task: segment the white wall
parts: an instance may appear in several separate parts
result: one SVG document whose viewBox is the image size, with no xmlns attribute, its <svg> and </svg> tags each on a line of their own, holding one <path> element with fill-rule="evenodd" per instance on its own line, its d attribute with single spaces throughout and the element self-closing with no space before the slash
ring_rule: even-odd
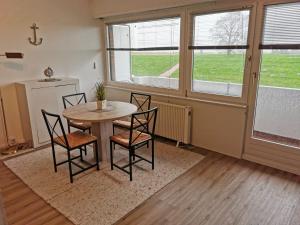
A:
<svg viewBox="0 0 300 225">
<path fill-rule="evenodd" d="M 242 154 L 244 137 L 244 133 L 246 114 L 246 109 L 235 107 L 203 102 L 187 99 L 157 96 L 153 92 L 152 96 L 152 100 L 156 101 L 172 103 L 182 105 L 192 106 L 192 114 L 191 143 L 194 145 L 235 157 L 240 158 Z M 112 100 L 129 101 L 130 91 L 128 90 L 121 90 L 117 88 L 109 87 L 107 95 L 108 99 Z"/>
<path fill-rule="evenodd" d="M 0 57 L 0 86 L 6 103 L 5 110 L 9 132 L 8 136 L 13 136 L 18 139 L 22 139 L 22 134 L 19 125 L 22 117 L 19 113 L 13 82 L 24 80 L 44 78 L 43 71 L 47 66 L 51 66 L 54 70 L 56 76 L 63 76 L 79 78 L 80 82 L 81 90 L 87 93 L 89 99 L 94 97 L 94 91 L 92 90 L 96 81 L 102 79 L 103 75 L 103 60 L 101 28 L 102 23 L 92 17 L 90 2 L 86 0 L 28 0 L 24 1 L 16 0 L 0 0 L 0 28 L 1 32 L 0 39 L 0 54 L 7 52 L 20 52 L 24 53 L 24 59 L 7 59 L 4 57 Z M 28 38 L 33 36 L 30 26 L 36 22 L 40 29 L 37 32 L 38 37 L 43 37 L 43 43 L 39 46 L 34 46 L 28 43 Z M 94 69 L 94 61 L 96 65 L 96 69 Z"/>
<path fill-rule="evenodd" d="M 47 66 L 51 66 L 54 70 L 56 76 L 73 76 L 81 79 L 81 86 L 83 90 L 91 94 L 90 90 L 93 86 L 96 79 L 100 79 L 103 73 L 102 68 L 100 25 L 100 21 L 92 18 L 89 1 L 85 0 L 28 0 L 24 1 L 16 0 L 1 0 L 0 23 L 1 36 L 0 49 L 0 53 L 9 52 L 24 52 L 24 59 L 10 59 L 0 58 L 0 85 L 8 84 L 12 82 L 23 80 L 39 78 L 43 78 L 43 71 Z M 29 27 L 35 22 L 40 28 L 38 31 L 38 37 L 43 37 L 43 44 L 39 46 L 34 46 L 28 43 L 28 37 L 32 37 L 32 31 Z M 96 69 L 93 68 L 93 62 L 96 62 Z"/>
<path fill-rule="evenodd" d="M 93 16 L 96 18 L 119 15 L 124 14 L 141 12 L 160 9 L 175 7 L 204 2 L 215 1 L 213 0 L 91 0 L 92 2 Z"/>
</svg>

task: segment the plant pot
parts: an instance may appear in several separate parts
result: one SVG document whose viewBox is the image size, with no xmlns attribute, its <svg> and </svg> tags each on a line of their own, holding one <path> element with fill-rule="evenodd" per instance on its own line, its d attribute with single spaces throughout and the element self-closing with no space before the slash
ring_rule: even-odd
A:
<svg viewBox="0 0 300 225">
<path fill-rule="evenodd" d="M 106 108 L 107 106 L 107 100 L 103 100 L 101 101 L 97 101 L 97 109 L 100 109 L 101 110 Z"/>
</svg>

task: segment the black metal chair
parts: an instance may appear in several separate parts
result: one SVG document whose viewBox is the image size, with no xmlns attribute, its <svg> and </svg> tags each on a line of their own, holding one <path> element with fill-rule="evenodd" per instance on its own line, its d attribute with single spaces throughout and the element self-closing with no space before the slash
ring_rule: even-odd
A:
<svg viewBox="0 0 300 225">
<path fill-rule="evenodd" d="M 132 92 L 130 98 L 130 103 L 134 104 L 138 107 L 137 112 L 143 112 L 149 110 L 151 106 L 151 95 L 139 93 Z M 115 134 L 115 128 L 118 127 L 116 128 L 130 129 L 131 123 L 130 117 L 126 120 L 117 120 L 113 121 L 113 134 Z M 143 121 L 146 122 L 146 121 L 147 120 Z M 138 125 L 138 123 L 135 124 Z"/>
<path fill-rule="evenodd" d="M 129 130 L 123 132 L 110 137 L 110 151 L 111 167 L 111 171 L 115 167 L 127 173 L 130 177 L 130 181 L 132 181 L 132 167 L 134 164 L 143 160 L 151 164 L 154 170 L 154 150 L 155 130 L 156 120 L 157 116 L 158 108 L 154 108 L 149 110 L 132 114 L 130 124 Z M 119 145 L 128 150 L 129 154 L 129 162 L 127 165 L 121 166 L 114 164 L 113 159 L 113 144 Z M 141 156 L 136 154 L 136 150 L 146 145 L 148 146 L 149 141 L 151 143 L 152 157 L 151 161 Z M 125 169 L 129 166 L 129 171 Z M 134 160 L 137 156 L 138 160 Z"/>
<path fill-rule="evenodd" d="M 73 183 L 73 177 L 91 168 L 96 167 L 99 171 L 99 161 L 97 145 L 97 137 L 91 135 L 87 133 L 81 131 L 77 131 L 70 133 L 66 135 L 62 122 L 61 118 L 59 115 L 46 112 L 45 110 L 41 110 L 44 119 L 50 136 L 51 142 L 54 167 L 55 172 L 57 172 L 57 166 L 61 165 L 67 162 L 69 166 L 70 182 Z M 94 144 L 95 148 L 96 163 L 92 164 L 84 160 L 82 152 L 84 147 L 90 144 Z M 64 161 L 57 163 L 56 161 L 55 148 L 55 144 L 59 145 L 67 150 L 68 159 Z M 77 156 L 71 157 L 71 151 L 75 150 L 79 148 L 80 154 Z M 76 159 L 80 159 L 80 161 L 88 165 L 87 168 L 81 165 L 74 161 Z M 73 174 L 72 165 L 76 166 L 81 169 Z"/>
<path fill-rule="evenodd" d="M 75 93 L 77 94 L 72 94 L 64 96 L 62 96 L 63 102 L 64 107 L 65 109 L 72 106 L 80 104 L 87 103 L 87 101 L 85 93 Z M 81 130 L 84 132 L 87 131 L 90 133 L 91 133 L 91 123 L 85 122 L 81 122 L 69 120 L 67 120 L 68 127 L 68 131 L 70 134 L 71 130 L 71 127 Z"/>
</svg>

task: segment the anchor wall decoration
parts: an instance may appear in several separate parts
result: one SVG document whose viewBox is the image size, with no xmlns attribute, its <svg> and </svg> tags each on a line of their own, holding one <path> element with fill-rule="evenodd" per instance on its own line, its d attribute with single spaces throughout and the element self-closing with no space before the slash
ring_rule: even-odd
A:
<svg viewBox="0 0 300 225">
<path fill-rule="evenodd" d="M 33 30 L 33 41 L 32 38 L 29 37 L 28 39 L 30 44 L 37 46 L 42 44 L 43 38 L 39 38 L 39 42 L 37 39 L 37 37 L 36 30 L 40 28 L 34 23 L 33 24 L 30 28 Z"/>
</svg>

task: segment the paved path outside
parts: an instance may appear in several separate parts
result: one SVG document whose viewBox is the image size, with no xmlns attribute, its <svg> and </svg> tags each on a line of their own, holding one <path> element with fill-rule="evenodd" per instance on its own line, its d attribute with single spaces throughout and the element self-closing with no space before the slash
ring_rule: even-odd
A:
<svg viewBox="0 0 300 225">
<path fill-rule="evenodd" d="M 159 77 L 163 77 L 167 78 L 171 77 L 172 74 L 178 69 L 179 69 L 179 64 L 174 65 L 172 68 L 171 68 L 165 72 L 159 75 Z"/>
</svg>

